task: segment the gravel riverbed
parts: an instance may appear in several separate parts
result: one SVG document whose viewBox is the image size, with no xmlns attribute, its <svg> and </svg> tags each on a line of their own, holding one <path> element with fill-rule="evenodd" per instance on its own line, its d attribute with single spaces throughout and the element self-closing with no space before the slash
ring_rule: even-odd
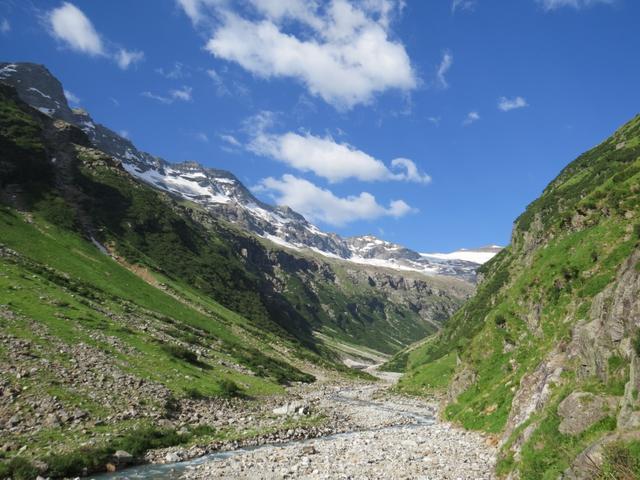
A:
<svg viewBox="0 0 640 480">
<path fill-rule="evenodd" d="M 493 479 L 496 452 L 490 438 L 478 433 L 465 431 L 437 420 L 436 405 L 386 393 L 386 385 L 345 387 L 336 387 L 332 394 L 325 389 L 317 400 L 318 407 L 330 415 L 338 414 L 349 421 L 349 432 L 280 445 L 270 445 L 238 452 L 188 467 L 181 474 L 181 479 L 285 479 L 290 478 L 363 480 L 368 479 Z"/>
</svg>

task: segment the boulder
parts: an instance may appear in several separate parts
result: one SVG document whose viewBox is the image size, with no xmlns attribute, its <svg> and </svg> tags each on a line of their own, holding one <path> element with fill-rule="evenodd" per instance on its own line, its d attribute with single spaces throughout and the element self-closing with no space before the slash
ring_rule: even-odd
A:
<svg viewBox="0 0 640 480">
<path fill-rule="evenodd" d="M 309 414 L 310 410 L 308 406 L 300 402 L 292 402 L 272 410 L 275 415 L 305 415 Z"/>
<path fill-rule="evenodd" d="M 113 456 L 113 463 L 118 466 L 128 465 L 134 462 L 134 458 L 131 454 L 127 452 L 122 450 L 117 450 Z"/>
<path fill-rule="evenodd" d="M 609 416 L 615 415 L 618 404 L 618 400 L 616 398 L 584 392 L 573 392 L 560 403 L 558 407 L 558 414 L 562 419 L 559 428 L 560 433 L 571 435 L 578 435 L 599 421 Z"/>
</svg>

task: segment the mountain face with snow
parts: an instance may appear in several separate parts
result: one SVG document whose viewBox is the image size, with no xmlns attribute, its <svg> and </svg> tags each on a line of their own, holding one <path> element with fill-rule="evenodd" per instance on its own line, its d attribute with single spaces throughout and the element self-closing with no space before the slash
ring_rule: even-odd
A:
<svg viewBox="0 0 640 480">
<path fill-rule="evenodd" d="M 0 63 L 0 81 L 14 87 L 23 101 L 51 117 L 63 120 L 82 129 L 95 147 L 121 161 L 124 169 L 137 179 L 177 197 L 197 203 L 213 215 L 237 225 L 243 229 L 285 248 L 316 253 L 327 257 L 345 260 L 357 264 L 403 271 L 418 272 L 429 275 L 444 275 L 474 281 L 477 267 L 492 256 L 499 247 L 455 252 L 450 254 L 421 254 L 405 247 L 370 236 L 343 238 L 336 234 L 324 232 L 291 209 L 284 206 L 275 207 L 260 201 L 230 172 L 209 168 L 194 162 L 173 163 L 137 149 L 132 142 L 93 120 L 86 111 L 68 106 L 62 85 L 44 66 L 28 63 Z"/>
</svg>

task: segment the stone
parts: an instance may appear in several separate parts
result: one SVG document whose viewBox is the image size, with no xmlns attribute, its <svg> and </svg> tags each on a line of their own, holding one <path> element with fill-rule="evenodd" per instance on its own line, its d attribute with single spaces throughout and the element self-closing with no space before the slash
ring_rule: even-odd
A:
<svg viewBox="0 0 640 480">
<path fill-rule="evenodd" d="M 119 466 L 123 465 L 127 465 L 133 463 L 134 459 L 132 455 L 131 454 L 127 452 L 122 450 L 117 450 L 113 456 L 113 460 L 115 464 Z"/>
<path fill-rule="evenodd" d="M 305 455 L 309 455 L 316 454 L 317 452 L 317 451 L 313 445 L 307 445 L 302 447 L 302 453 Z"/>
<path fill-rule="evenodd" d="M 558 428 L 561 433 L 575 436 L 580 434 L 599 421 L 616 413 L 618 400 L 612 397 L 597 395 L 587 392 L 573 392 L 561 402 L 558 407 L 558 414 L 562 419 Z"/>
<path fill-rule="evenodd" d="M 169 452 L 169 454 L 168 452 L 164 458 L 165 462 L 166 463 L 176 463 L 181 461 L 181 457 L 175 452 Z"/>
</svg>

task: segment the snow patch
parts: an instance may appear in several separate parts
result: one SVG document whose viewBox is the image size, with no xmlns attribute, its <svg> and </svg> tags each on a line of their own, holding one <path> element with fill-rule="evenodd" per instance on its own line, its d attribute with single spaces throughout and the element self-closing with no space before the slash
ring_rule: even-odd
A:
<svg viewBox="0 0 640 480">
<path fill-rule="evenodd" d="M 32 87 L 28 88 L 29 91 L 33 91 L 37 93 L 43 97 L 47 98 L 48 99 L 52 99 L 52 97 L 48 95 L 45 94 L 36 88 Z"/>
</svg>

